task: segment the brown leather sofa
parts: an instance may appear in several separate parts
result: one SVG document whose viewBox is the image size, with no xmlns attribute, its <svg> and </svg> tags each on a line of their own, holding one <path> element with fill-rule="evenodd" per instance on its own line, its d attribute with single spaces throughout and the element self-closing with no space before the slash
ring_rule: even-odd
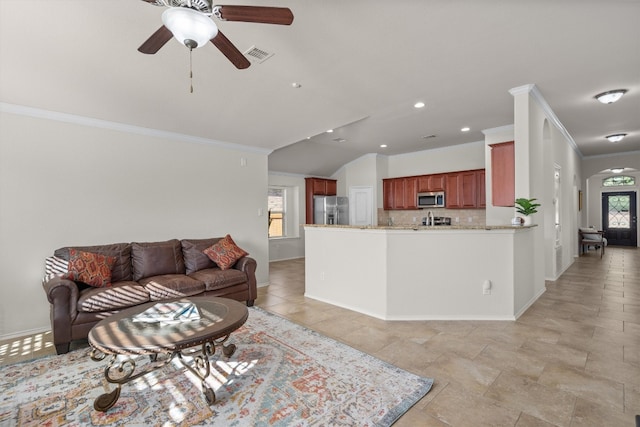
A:
<svg viewBox="0 0 640 427">
<path fill-rule="evenodd" d="M 122 243 L 82 247 L 67 247 L 56 250 L 54 256 L 69 261 L 69 249 L 115 257 L 116 261 L 111 270 L 111 286 L 98 288 L 58 276 L 42 282 L 50 305 L 53 340 L 58 355 L 69 351 L 71 341 L 87 338 L 89 332 L 95 324 L 106 317 L 123 309 L 151 301 L 198 295 L 206 295 L 230 298 L 240 301 L 246 301 L 247 306 L 252 306 L 257 296 L 255 271 L 257 265 L 255 260 L 247 256 L 240 258 L 230 269 L 222 270 L 202 252 L 222 238 L 190 239 L 145 243 Z"/>
</svg>

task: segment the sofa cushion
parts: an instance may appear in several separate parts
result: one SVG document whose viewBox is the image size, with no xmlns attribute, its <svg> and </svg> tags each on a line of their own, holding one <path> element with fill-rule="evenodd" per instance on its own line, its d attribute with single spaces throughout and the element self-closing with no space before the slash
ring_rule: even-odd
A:
<svg viewBox="0 0 640 427">
<path fill-rule="evenodd" d="M 80 292 L 80 296 L 77 305 L 78 311 L 85 312 L 99 312 L 120 309 L 133 306 L 150 301 L 149 293 L 145 288 L 136 282 L 128 281 L 114 282 L 112 287 L 104 288 L 89 288 Z"/>
<path fill-rule="evenodd" d="M 54 277 L 58 277 L 69 278 L 72 280 L 72 275 L 68 273 L 69 268 L 69 264 L 67 260 L 54 256 L 45 258 L 45 275 L 43 279 L 46 282 Z"/>
<path fill-rule="evenodd" d="M 207 269 L 216 267 L 215 263 L 206 255 L 202 252 L 207 248 L 210 247 L 222 239 L 218 237 L 219 238 L 197 239 L 185 239 L 181 240 L 183 254 L 186 270 L 186 274 L 190 274 L 203 269 Z"/>
<path fill-rule="evenodd" d="M 132 280 L 131 255 L 131 247 L 129 243 L 117 243 L 104 245 L 76 247 L 67 247 L 58 249 L 54 252 L 54 256 L 61 258 L 65 260 L 69 261 L 69 249 L 73 248 L 80 251 L 88 252 L 115 257 L 116 259 L 111 271 L 111 282 L 128 281 Z"/>
<path fill-rule="evenodd" d="M 182 274 L 165 274 L 142 279 L 138 282 L 149 292 L 151 302 L 152 301 L 196 295 L 204 292 L 205 286 L 203 282 Z"/>
<path fill-rule="evenodd" d="M 185 274 L 185 268 L 180 241 L 176 239 L 163 242 L 132 243 L 131 247 L 133 274 L 133 281 L 139 281 L 144 278 L 168 274 Z"/>
<path fill-rule="evenodd" d="M 202 281 L 205 285 L 205 291 L 215 290 L 247 282 L 248 280 L 246 273 L 239 270 L 233 269 L 222 270 L 218 268 L 213 268 L 209 269 L 203 269 L 190 274 L 190 277 Z"/>
<path fill-rule="evenodd" d="M 94 287 L 102 287 L 111 286 L 111 270 L 117 258 L 104 255 L 70 249 L 69 254 L 68 273 L 73 280 L 79 281 Z"/>
<path fill-rule="evenodd" d="M 228 233 L 225 237 L 210 247 L 205 249 L 203 252 L 223 270 L 229 269 L 241 258 L 249 254 L 247 252 L 237 246 L 229 234 Z"/>
</svg>

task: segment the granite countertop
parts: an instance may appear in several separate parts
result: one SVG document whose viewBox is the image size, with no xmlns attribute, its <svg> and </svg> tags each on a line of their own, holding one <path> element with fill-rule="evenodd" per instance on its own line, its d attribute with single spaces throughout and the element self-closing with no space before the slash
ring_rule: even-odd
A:
<svg viewBox="0 0 640 427">
<path fill-rule="evenodd" d="M 513 229 L 523 229 L 535 227 L 538 225 L 521 226 L 505 225 L 453 225 L 449 226 L 445 225 L 428 226 L 416 225 L 375 226 L 365 226 L 343 225 L 306 224 L 305 227 L 322 227 L 333 228 L 356 229 L 388 230 L 409 230 L 422 231 L 445 230 L 490 230 Z"/>
</svg>

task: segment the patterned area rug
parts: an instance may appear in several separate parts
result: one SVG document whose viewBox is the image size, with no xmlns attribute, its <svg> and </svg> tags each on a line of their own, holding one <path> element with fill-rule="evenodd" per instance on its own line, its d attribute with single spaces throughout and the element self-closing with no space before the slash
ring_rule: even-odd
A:
<svg viewBox="0 0 640 427">
<path fill-rule="evenodd" d="M 217 400 L 211 407 L 207 404 L 200 386 L 200 380 L 175 361 L 161 369 L 123 385 L 119 401 L 106 413 L 94 411 L 93 401 L 103 393 L 113 390 L 114 386 L 106 382 L 103 371 L 107 361 L 96 362 L 91 360 L 86 349 L 0 368 L 0 426 L 69 425 L 80 426 L 129 425 L 192 426 L 389 426 L 430 390 L 433 380 L 415 375 L 260 309 L 252 308 L 247 323 L 232 335 L 229 341 L 237 345 L 237 351 L 229 358 L 222 355 L 220 349 L 210 360 L 212 374 L 207 381 L 216 394 Z M 142 357 L 137 363 L 147 363 L 148 357 Z"/>
</svg>

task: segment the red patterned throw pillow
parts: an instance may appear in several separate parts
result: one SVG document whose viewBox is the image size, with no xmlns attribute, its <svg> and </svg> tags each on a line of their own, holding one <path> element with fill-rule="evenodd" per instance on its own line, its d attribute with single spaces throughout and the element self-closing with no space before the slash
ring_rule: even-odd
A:
<svg viewBox="0 0 640 427">
<path fill-rule="evenodd" d="M 116 260 L 115 257 L 108 256 L 87 252 L 79 251 L 70 247 L 69 252 L 69 264 L 68 269 L 73 280 L 82 282 L 94 287 L 106 287 L 111 286 L 111 270 Z"/>
<path fill-rule="evenodd" d="M 203 253 L 205 254 L 223 270 L 229 269 L 241 258 L 249 254 L 247 252 L 237 246 L 229 234 L 210 247 L 204 250 Z"/>
</svg>

